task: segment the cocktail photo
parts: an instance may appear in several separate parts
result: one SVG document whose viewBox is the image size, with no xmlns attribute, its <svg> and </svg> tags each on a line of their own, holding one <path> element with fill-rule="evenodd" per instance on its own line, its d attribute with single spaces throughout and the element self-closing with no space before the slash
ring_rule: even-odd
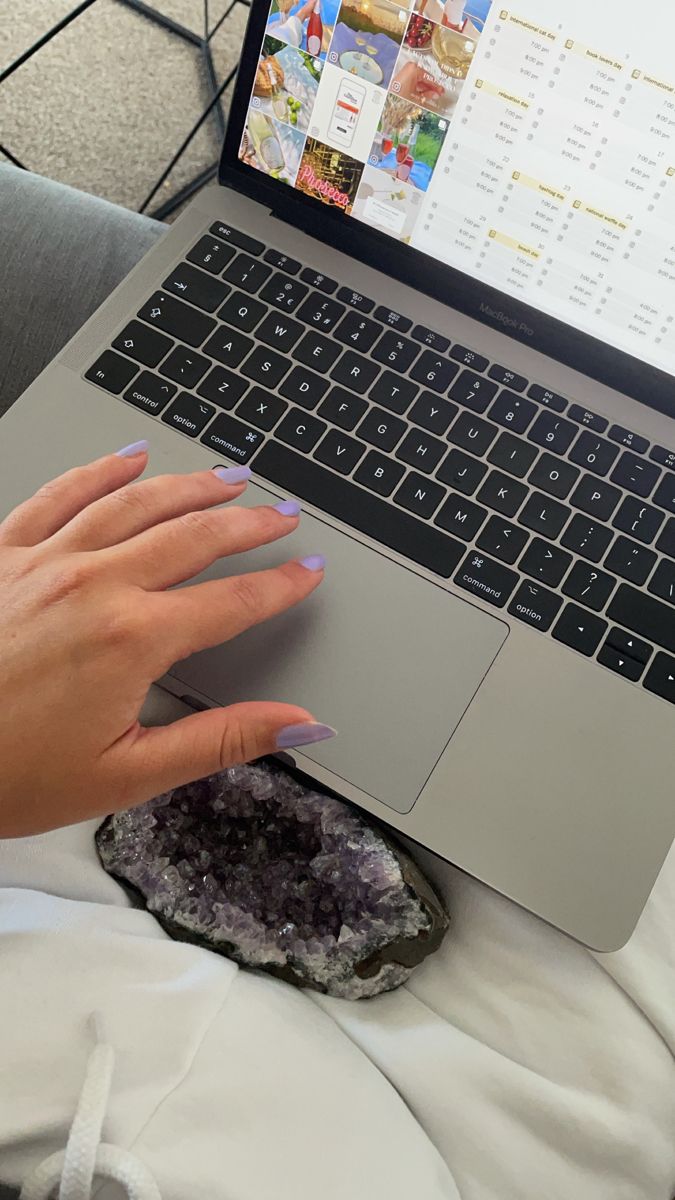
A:
<svg viewBox="0 0 675 1200">
<path fill-rule="evenodd" d="M 258 101 L 260 111 L 303 132 L 307 132 L 321 77 L 323 62 L 268 35 L 264 38 L 262 52 L 254 83 L 253 98 Z"/>
<path fill-rule="evenodd" d="M 387 173 L 398 182 L 408 183 L 421 191 L 427 190 L 446 135 L 448 124 L 446 120 L 426 111 L 419 105 L 415 105 L 390 93 L 385 104 L 368 160 L 371 166 Z"/>
<path fill-rule="evenodd" d="M 466 15 L 466 8 L 462 4 L 453 14 L 461 19 L 454 23 L 434 21 L 428 13 L 432 5 L 435 13 L 439 8 L 438 0 L 428 0 L 428 6 L 422 11 L 413 13 L 410 17 L 391 84 L 391 90 L 405 99 L 421 104 L 428 109 L 446 117 L 452 116 L 475 55 L 484 20 Z M 484 0 L 478 7 L 489 12 L 489 0 Z"/>
<path fill-rule="evenodd" d="M 398 56 L 401 43 L 408 21 L 408 14 L 406 10 L 381 0 L 343 0 L 338 16 L 328 58 L 332 64 L 340 66 L 343 70 L 368 82 L 385 87 L 389 85 Z"/>
</svg>

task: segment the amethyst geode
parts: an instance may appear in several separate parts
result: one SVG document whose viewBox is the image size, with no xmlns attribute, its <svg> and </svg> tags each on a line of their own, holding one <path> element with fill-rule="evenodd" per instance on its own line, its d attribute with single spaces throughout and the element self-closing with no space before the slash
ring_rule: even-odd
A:
<svg viewBox="0 0 675 1200">
<path fill-rule="evenodd" d="M 150 911 L 173 937 L 202 944 L 247 966 L 268 971 L 292 983 L 347 999 L 371 997 L 405 983 L 413 967 L 439 947 L 449 921 L 439 900 L 411 859 L 346 803 L 307 789 L 274 763 L 236 767 L 160 796 L 138 808 L 109 817 L 97 833 L 98 850 L 105 870 L 138 891 Z"/>
</svg>

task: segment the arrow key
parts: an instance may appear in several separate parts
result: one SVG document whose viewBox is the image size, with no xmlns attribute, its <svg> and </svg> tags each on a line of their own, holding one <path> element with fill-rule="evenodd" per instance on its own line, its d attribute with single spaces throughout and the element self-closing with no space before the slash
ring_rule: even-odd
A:
<svg viewBox="0 0 675 1200">
<path fill-rule="evenodd" d="M 648 690 L 668 701 L 675 704 L 675 658 L 660 651 L 656 656 L 644 681 L 644 687 Z"/>
<path fill-rule="evenodd" d="M 630 681 L 637 682 L 645 669 L 645 663 L 621 654 L 606 643 L 601 650 L 598 656 L 598 660 L 601 664 Z"/>
<path fill-rule="evenodd" d="M 632 658 L 643 664 L 647 663 L 653 652 L 652 646 L 626 631 L 613 627 L 607 637 L 606 644 L 610 646 L 622 656 Z"/>
<path fill-rule="evenodd" d="M 154 367 L 163 359 L 173 345 L 172 340 L 156 330 L 151 329 L 135 320 L 129 323 L 115 339 L 112 344 L 114 348 L 147 366 Z"/>
<path fill-rule="evenodd" d="M 574 604 L 568 604 L 553 631 L 554 638 L 589 658 L 594 654 L 607 628 L 607 623 Z"/>
</svg>

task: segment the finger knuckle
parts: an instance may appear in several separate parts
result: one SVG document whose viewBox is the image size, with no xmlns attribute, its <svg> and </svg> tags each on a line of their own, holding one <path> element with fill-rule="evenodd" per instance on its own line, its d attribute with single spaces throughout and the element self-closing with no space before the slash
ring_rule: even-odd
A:
<svg viewBox="0 0 675 1200">
<path fill-rule="evenodd" d="M 111 503 L 116 506 L 119 511 L 130 514 L 132 518 L 146 518 L 150 516 L 152 508 L 151 499 L 144 489 L 133 485 L 119 489 L 111 498 Z"/>
<path fill-rule="evenodd" d="M 182 515 L 178 520 L 179 528 L 190 536 L 204 540 L 213 538 L 216 533 L 218 519 L 217 514 L 210 510 L 193 510 Z"/>
<path fill-rule="evenodd" d="M 251 731 L 246 730 L 238 720 L 233 720 L 226 725 L 221 736 L 219 759 L 221 769 L 225 769 L 231 765 L 250 761 L 258 755 L 256 740 Z"/>
<path fill-rule="evenodd" d="M 254 618 L 259 614 L 262 608 L 262 600 L 259 585 L 251 576 L 243 575 L 232 579 L 232 594 L 235 605 L 250 616 Z"/>
<path fill-rule="evenodd" d="M 144 622 L 139 609 L 128 600 L 120 597 L 117 601 L 108 605 L 105 610 L 99 626 L 99 642 L 116 653 L 127 647 L 136 646 L 144 641 Z"/>
<path fill-rule="evenodd" d="M 43 595 L 46 604 L 53 605 L 62 603 L 82 595 L 90 589 L 96 575 L 94 564 L 90 558 L 72 556 L 64 560 L 59 560 L 51 564 L 50 568 L 43 581 L 44 590 Z"/>
</svg>

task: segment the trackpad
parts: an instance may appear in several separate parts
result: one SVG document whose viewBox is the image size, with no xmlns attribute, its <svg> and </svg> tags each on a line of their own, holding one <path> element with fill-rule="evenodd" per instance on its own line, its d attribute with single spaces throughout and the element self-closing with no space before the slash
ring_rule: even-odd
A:
<svg viewBox="0 0 675 1200">
<path fill-rule="evenodd" d="M 402 813 L 410 810 L 509 633 L 508 626 L 316 518 L 304 513 L 298 531 L 284 542 L 221 562 L 201 578 L 267 568 L 291 557 L 321 552 L 327 558 L 326 580 L 306 603 L 220 647 L 193 656 L 170 671 L 187 688 L 222 706 L 240 700 L 277 700 L 299 704 L 339 731 L 337 739 L 304 749 L 302 753 L 377 800 Z M 279 498 L 251 483 L 244 502 L 248 504 L 275 503 Z"/>
</svg>

